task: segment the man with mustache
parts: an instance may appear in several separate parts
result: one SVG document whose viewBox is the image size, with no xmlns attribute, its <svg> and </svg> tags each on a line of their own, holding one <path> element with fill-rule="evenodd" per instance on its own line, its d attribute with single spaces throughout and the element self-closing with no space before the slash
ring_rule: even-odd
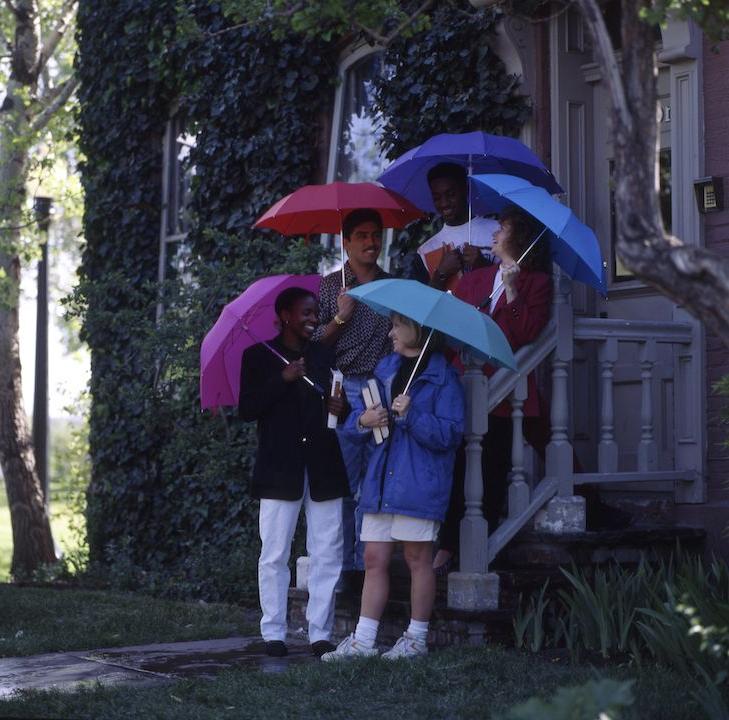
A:
<svg viewBox="0 0 729 720">
<path fill-rule="evenodd" d="M 359 398 L 363 384 L 372 377 L 374 369 L 381 359 L 392 352 L 392 345 L 388 335 L 391 325 L 389 320 L 345 294 L 347 290 L 371 281 L 392 277 L 377 264 L 382 247 L 382 219 L 377 211 L 370 209 L 357 209 L 349 213 L 343 224 L 343 244 L 348 256 L 344 269 L 346 287 L 342 287 L 342 272 L 338 269 L 323 278 L 320 291 L 320 324 L 312 338 L 334 348 L 337 364 L 344 376 L 344 388 L 351 405 L 353 397 Z M 346 590 L 354 590 L 361 581 L 363 567 L 362 548 L 359 541 L 359 520 L 355 523 L 356 499 L 365 464 L 366 447 L 349 443 L 339 435 L 353 499 L 345 499 L 343 516 L 344 542 L 343 583 Z"/>
</svg>

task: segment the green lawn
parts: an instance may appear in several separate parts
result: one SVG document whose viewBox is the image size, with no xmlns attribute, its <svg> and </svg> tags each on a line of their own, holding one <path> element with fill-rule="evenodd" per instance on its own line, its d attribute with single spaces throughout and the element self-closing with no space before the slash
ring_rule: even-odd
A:
<svg viewBox="0 0 729 720">
<path fill-rule="evenodd" d="M 453 648 L 413 662 L 399 662 L 394 665 L 373 658 L 336 665 L 313 663 L 289 668 L 286 672 L 277 674 L 241 669 L 227 671 L 213 680 L 188 680 L 157 688 L 91 688 L 75 693 L 49 692 L 28 692 L 0 702 L 0 717 L 105 718 L 111 720 L 146 718 L 168 718 L 176 720 L 217 720 L 221 718 L 351 718 L 355 719 L 392 718 L 399 720 L 440 720 L 444 718 L 496 718 L 514 705 L 534 695 L 550 697 L 557 687 L 578 685 L 594 677 L 594 669 L 549 662 L 529 655 L 495 648 Z M 653 668 L 641 671 L 615 668 L 603 673 L 618 679 L 638 678 L 634 691 L 638 702 L 621 717 L 628 720 L 698 720 L 702 717 L 684 684 L 669 672 Z"/>
<path fill-rule="evenodd" d="M 0 657 L 39 654 L 44 652 L 86 649 L 147 643 L 227 637 L 240 634 L 249 635 L 258 633 L 257 625 L 252 620 L 251 612 L 239 607 L 220 604 L 186 603 L 160 600 L 135 594 L 71 589 L 31 588 L 0 585 Z"/>
<path fill-rule="evenodd" d="M 12 556 L 12 531 L 6 493 L 3 487 L 0 491 L 0 583 L 10 580 L 10 568 Z M 67 503 L 62 499 L 54 499 L 51 504 L 51 524 L 53 536 L 57 546 L 64 552 L 75 549 L 75 542 L 70 528 L 71 518 Z"/>
</svg>

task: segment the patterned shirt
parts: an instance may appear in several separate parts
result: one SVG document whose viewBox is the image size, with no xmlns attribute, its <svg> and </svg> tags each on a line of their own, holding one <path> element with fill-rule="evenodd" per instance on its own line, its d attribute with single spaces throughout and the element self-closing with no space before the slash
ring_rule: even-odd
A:
<svg viewBox="0 0 729 720">
<path fill-rule="evenodd" d="M 392 352 L 392 343 L 388 336 L 391 326 L 389 318 L 380 315 L 362 303 L 356 302 L 353 314 L 344 327 L 334 346 L 338 368 L 346 375 L 371 375 L 380 359 Z M 338 311 L 337 299 L 342 286 L 340 269 L 323 278 L 320 291 L 320 324 L 313 336 L 314 341 L 320 339 L 327 324 L 331 322 Z M 351 289 L 359 284 L 348 262 L 345 262 L 345 282 Z M 392 276 L 378 267 L 375 280 L 388 278 Z"/>
</svg>

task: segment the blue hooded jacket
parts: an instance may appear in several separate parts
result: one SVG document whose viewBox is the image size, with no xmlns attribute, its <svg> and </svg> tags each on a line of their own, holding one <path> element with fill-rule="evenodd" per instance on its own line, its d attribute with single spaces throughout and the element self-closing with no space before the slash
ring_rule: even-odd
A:
<svg viewBox="0 0 729 720">
<path fill-rule="evenodd" d="M 411 403 L 406 416 L 390 422 L 390 439 L 376 445 L 371 430 L 359 428 L 358 421 L 365 408 L 362 397 L 356 398 L 342 431 L 348 440 L 369 443 L 371 452 L 359 499 L 359 508 L 366 513 L 391 513 L 442 521 L 449 503 L 456 450 L 462 439 L 465 407 L 464 392 L 456 371 L 440 353 L 434 353 L 423 371 L 413 382 L 409 391 Z M 391 387 L 401 363 L 401 355 L 391 354 L 381 360 L 374 371 L 384 406 L 391 408 Z"/>
</svg>

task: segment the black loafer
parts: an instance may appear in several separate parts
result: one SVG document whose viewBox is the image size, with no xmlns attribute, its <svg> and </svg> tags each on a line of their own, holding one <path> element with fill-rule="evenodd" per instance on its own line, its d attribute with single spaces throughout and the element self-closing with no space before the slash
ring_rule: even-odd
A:
<svg viewBox="0 0 729 720">
<path fill-rule="evenodd" d="M 326 653 L 334 651 L 337 648 L 334 644 L 326 640 L 320 640 L 310 644 L 311 654 L 319 658 Z"/>
<path fill-rule="evenodd" d="M 288 650 L 286 644 L 282 641 L 274 640 L 276 641 L 265 641 L 265 651 L 268 656 L 273 657 L 283 657 L 288 654 Z"/>
</svg>

